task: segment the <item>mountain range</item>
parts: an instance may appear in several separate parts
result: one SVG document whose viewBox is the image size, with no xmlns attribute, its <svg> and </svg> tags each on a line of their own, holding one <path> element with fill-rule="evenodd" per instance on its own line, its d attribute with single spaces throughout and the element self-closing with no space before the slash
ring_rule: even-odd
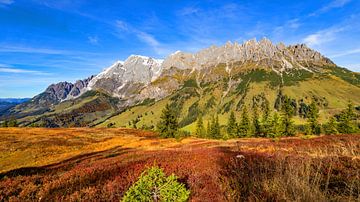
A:
<svg viewBox="0 0 360 202">
<path fill-rule="evenodd" d="M 320 120 L 324 120 L 345 107 L 349 100 L 356 105 L 360 105 L 360 74 L 340 67 L 317 51 L 311 49 L 304 44 L 286 45 L 282 43 L 274 44 L 269 40 L 265 38 L 259 41 L 253 40 L 246 41 L 242 44 L 228 42 L 222 46 L 212 46 L 195 53 L 189 53 L 178 51 L 168 56 L 163 60 L 144 56 L 132 55 L 124 61 L 118 61 L 100 73 L 74 83 L 64 82 L 50 85 L 44 92 L 23 103 L 17 105 L 0 112 L 0 116 L 2 120 L 12 117 L 16 118 L 22 126 L 62 127 L 87 126 L 103 127 L 110 126 L 121 127 L 154 128 L 159 118 L 163 107 L 168 103 L 177 110 L 181 127 L 186 130 L 193 131 L 196 118 L 202 114 L 206 123 L 213 114 L 218 114 L 221 123 L 225 123 L 230 111 L 239 114 L 241 109 L 245 106 L 252 108 L 256 106 L 262 109 L 267 102 L 277 111 L 276 103 L 284 96 L 292 97 L 298 114 L 294 121 L 301 124 L 304 120 L 301 115 L 303 106 L 307 106 L 311 101 L 316 101 L 320 109 Z"/>
</svg>

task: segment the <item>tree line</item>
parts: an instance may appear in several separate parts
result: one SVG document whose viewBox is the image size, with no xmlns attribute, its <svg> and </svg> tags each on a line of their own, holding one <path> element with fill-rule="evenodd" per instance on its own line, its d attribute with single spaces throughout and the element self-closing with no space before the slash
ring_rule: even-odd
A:
<svg viewBox="0 0 360 202">
<path fill-rule="evenodd" d="M 287 97 L 286 96 L 282 103 L 279 111 L 271 111 L 268 102 L 266 104 L 263 108 L 262 113 L 259 112 L 258 107 L 253 108 L 252 116 L 250 116 L 246 106 L 243 107 L 240 117 L 236 117 L 235 113 L 231 111 L 226 125 L 220 125 L 218 115 L 216 114 L 212 116 L 205 127 L 203 119 L 203 115 L 200 113 L 197 119 L 195 131 L 193 135 L 200 138 L 223 139 L 249 137 L 267 137 L 274 138 L 284 136 L 294 136 L 298 131 L 293 120 L 294 113 L 293 100 Z M 334 134 L 350 134 L 359 132 L 359 128 L 356 123 L 357 117 L 353 104 L 349 103 L 346 109 L 333 116 L 324 124 L 319 124 L 319 108 L 314 100 L 306 109 L 306 123 L 303 132 L 307 135 Z M 161 120 L 157 126 L 158 131 L 162 137 L 167 138 L 179 137 L 184 136 L 184 132 L 179 130 L 178 114 L 167 104 L 162 112 Z"/>
</svg>

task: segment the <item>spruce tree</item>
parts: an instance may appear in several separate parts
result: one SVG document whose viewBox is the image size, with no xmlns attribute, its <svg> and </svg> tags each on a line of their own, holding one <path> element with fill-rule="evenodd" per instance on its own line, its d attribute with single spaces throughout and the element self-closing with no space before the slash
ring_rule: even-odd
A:
<svg viewBox="0 0 360 202">
<path fill-rule="evenodd" d="M 211 126 L 212 128 L 211 124 L 211 120 L 208 120 L 207 125 L 206 131 L 207 130 L 206 134 L 206 138 L 210 138 L 211 136 L 210 137 L 211 131 Z"/>
<path fill-rule="evenodd" d="M 335 118 L 334 117 L 330 117 L 328 122 L 325 125 L 324 129 L 324 133 L 327 135 L 337 134 L 339 133 L 337 129 L 337 123 Z"/>
<path fill-rule="evenodd" d="M 237 124 L 235 115 L 233 111 L 230 114 L 230 115 L 227 126 L 227 132 L 229 137 L 232 138 L 236 137 L 237 128 Z"/>
<path fill-rule="evenodd" d="M 261 124 L 259 118 L 259 116 L 258 111 L 256 106 L 254 109 L 252 123 L 253 121 L 253 126 L 254 136 L 256 137 L 260 137 L 262 136 L 261 131 Z"/>
<path fill-rule="evenodd" d="M 307 123 L 308 121 L 307 130 L 307 134 L 310 135 L 314 135 L 312 134 L 319 135 L 321 131 L 320 128 L 318 121 L 319 113 L 319 109 L 317 107 L 315 102 L 312 102 L 309 107 L 308 114 Z"/>
<path fill-rule="evenodd" d="M 261 124 L 260 133 L 261 133 L 263 137 L 267 137 L 271 131 L 270 132 L 271 116 L 270 118 L 271 114 L 269 104 L 269 102 L 266 98 L 265 102 L 265 106 L 263 115 L 261 119 Z"/>
<path fill-rule="evenodd" d="M 162 112 L 161 119 L 157 127 L 158 127 L 158 131 L 160 132 L 160 136 L 166 138 L 172 138 L 176 137 L 178 130 L 178 122 L 177 117 L 174 111 L 170 107 L 170 105 L 166 104 L 166 105 Z"/>
<path fill-rule="evenodd" d="M 220 126 L 218 118 L 217 114 L 215 118 L 214 119 L 214 115 L 211 120 L 210 131 L 209 137 L 212 138 L 217 139 L 221 138 L 220 130 Z"/>
<path fill-rule="evenodd" d="M 238 126 L 238 132 L 237 132 L 240 137 L 250 137 L 251 135 L 251 125 L 247 110 L 246 106 L 244 106 L 242 113 L 241 120 Z"/>
<path fill-rule="evenodd" d="M 283 129 L 283 135 L 288 136 L 293 136 L 295 133 L 294 125 L 293 124 L 292 117 L 294 113 L 294 109 L 292 105 L 291 104 L 291 100 L 290 98 L 286 98 L 283 107 L 282 125 Z"/>
<path fill-rule="evenodd" d="M 269 101 L 266 99 L 265 100 L 265 106 L 263 115 L 262 120 L 263 122 L 267 122 L 269 119 L 271 114 L 270 109 Z"/>
<path fill-rule="evenodd" d="M 214 135 L 216 139 L 220 139 L 222 137 L 221 132 L 221 127 L 219 123 L 219 120 L 218 115 L 216 115 L 214 127 L 214 133 L 215 133 Z"/>
<path fill-rule="evenodd" d="M 198 117 L 197 123 L 196 126 L 196 136 L 202 138 L 203 138 L 207 135 L 205 134 L 206 132 L 203 122 L 202 116 L 201 113 Z"/>
<path fill-rule="evenodd" d="M 278 113 L 276 112 L 275 111 L 272 117 L 270 121 L 269 119 L 269 130 L 268 130 L 269 132 L 267 133 L 267 137 L 277 137 L 281 136 L 282 132 L 281 127 L 281 120 Z"/>
<path fill-rule="evenodd" d="M 354 122 L 354 121 L 356 118 L 356 116 L 354 112 L 354 108 L 352 104 L 353 103 L 349 103 L 346 109 L 339 114 L 338 119 L 338 128 L 339 133 L 346 134 L 356 133 L 356 126 Z"/>
</svg>

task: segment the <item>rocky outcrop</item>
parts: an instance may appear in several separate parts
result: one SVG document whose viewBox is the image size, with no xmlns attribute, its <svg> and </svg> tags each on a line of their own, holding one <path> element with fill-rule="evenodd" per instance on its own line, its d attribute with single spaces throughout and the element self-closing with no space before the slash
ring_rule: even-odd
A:
<svg viewBox="0 0 360 202">
<path fill-rule="evenodd" d="M 51 97 L 54 102 L 60 102 L 64 100 L 75 98 L 82 94 L 84 92 L 85 92 L 87 87 L 93 76 L 90 77 L 83 80 L 77 80 L 74 84 L 69 82 L 60 82 L 56 84 L 52 84 L 46 89 L 44 93 Z"/>
</svg>

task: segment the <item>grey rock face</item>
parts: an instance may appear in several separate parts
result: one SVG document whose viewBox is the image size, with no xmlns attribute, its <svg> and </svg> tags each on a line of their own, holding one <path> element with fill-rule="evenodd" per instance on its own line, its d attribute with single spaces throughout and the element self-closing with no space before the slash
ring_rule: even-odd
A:
<svg viewBox="0 0 360 202">
<path fill-rule="evenodd" d="M 157 79 L 160 75 L 162 71 L 162 60 L 154 59 L 149 57 L 134 55 L 132 55 L 124 62 L 119 61 L 99 74 L 91 80 L 89 84 L 88 89 L 99 89 L 104 90 L 109 93 L 117 97 L 124 98 L 131 97 L 135 93 L 137 93 L 140 88 L 149 84 L 153 81 Z"/>
<path fill-rule="evenodd" d="M 251 62 L 261 66 L 264 62 L 269 67 L 274 68 L 278 71 L 283 71 L 287 69 L 295 67 L 298 68 L 303 68 L 307 69 L 313 65 L 322 65 L 326 64 L 333 65 L 332 61 L 326 58 L 319 53 L 309 48 L 304 44 L 290 46 L 286 47 L 284 44 L 280 43 L 276 45 L 269 40 L 265 38 L 257 42 L 256 39 L 247 41 L 242 44 L 228 42 L 223 46 L 218 47 L 214 46 L 209 47 L 194 54 L 179 52 L 174 53 L 165 59 L 163 63 L 163 68 L 168 69 L 172 67 L 176 67 L 180 69 L 200 69 L 217 65 L 222 63 L 227 64 L 237 62 Z"/>
<path fill-rule="evenodd" d="M 56 84 L 52 84 L 46 89 L 44 93 L 49 94 L 54 100 L 61 101 L 74 98 L 78 96 L 83 92 L 85 91 L 85 89 L 89 83 L 93 76 L 83 80 L 79 80 L 74 83 L 75 84 L 68 82 L 60 82 Z"/>
</svg>

